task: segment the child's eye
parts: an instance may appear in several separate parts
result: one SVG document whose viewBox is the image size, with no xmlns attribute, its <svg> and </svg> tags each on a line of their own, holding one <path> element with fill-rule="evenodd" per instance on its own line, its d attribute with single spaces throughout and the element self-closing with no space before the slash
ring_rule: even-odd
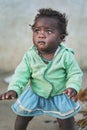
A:
<svg viewBox="0 0 87 130">
<path fill-rule="evenodd" d="M 50 34 L 54 32 L 50 29 L 47 29 L 47 33 Z"/>
<path fill-rule="evenodd" d="M 39 33 L 40 31 L 40 29 L 38 28 L 33 28 L 33 32 Z"/>
</svg>

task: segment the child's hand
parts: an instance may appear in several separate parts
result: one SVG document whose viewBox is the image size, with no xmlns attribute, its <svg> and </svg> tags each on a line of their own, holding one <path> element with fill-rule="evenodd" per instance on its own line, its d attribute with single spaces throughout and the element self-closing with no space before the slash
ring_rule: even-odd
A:
<svg viewBox="0 0 87 130">
<path fill-rule="evenodd" d="M 17 98 L 17 93 L 15 91 L 11 90 L 9 91 L 8 91 L 5 93 L 0 95 L 0 100 L 4 100 L 13 99 Z"/>
<path fill-rule="evenodd" d="M 68 95 L 69 99 L 70 97 L 75 103 L 78 99 L 78 98 L 76 90 L 72 88 L 67 88 L 63 93 Z"/>
</svg>

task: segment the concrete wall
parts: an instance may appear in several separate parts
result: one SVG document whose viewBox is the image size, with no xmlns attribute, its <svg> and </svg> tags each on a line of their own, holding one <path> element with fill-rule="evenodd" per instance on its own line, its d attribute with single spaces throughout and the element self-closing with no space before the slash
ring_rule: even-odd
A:
<svg viewBox="0 0 87 130">
<path fill-rule="evenodd" d="M 87 31 L 87 0 L 0 0 L 0 71 L 10 71 L 15 69 L 15 68 L 19 63 L 24 53 L 32 44 L 32 32 L 28 25 L 33 23 L 34 16 L 36 15 L 38 9 L 41 8 L 52 8 L 60 11 L 64 13 L 65 12 L 66 13 L 69 20 L 68 27 L 68 31 L 69 35 L 66 40 L 66 43 L 75 50 L 76 54 L 76 57 L 79 63 L 82 68 L 87 68 L 87 45 L 86 41 Z"/>
</svg>

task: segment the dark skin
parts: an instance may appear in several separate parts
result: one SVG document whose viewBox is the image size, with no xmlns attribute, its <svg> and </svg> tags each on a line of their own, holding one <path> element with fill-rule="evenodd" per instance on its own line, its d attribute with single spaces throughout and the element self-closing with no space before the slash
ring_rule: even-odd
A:
<svg viewBox="0 0 87 130">
<path fill-rule="evenodd" d="M 33 31 L 33 42 L 41 56 L 45 58 L 45 59 L 52 60 L 54 56 L 55 52 L 60 44 L 62 40 L 63 34 L 62 35 L 60 30 L 58 30 L 57 20 L 52 18 L 44 17 L 45 18 L 41 18 L 37 19 L 37 20 L 34 25 L 32 29 Z M 17 93 L 15 91 L 11 90 L 9 91 L 8 91 L 5 93 L 0 95 L 0 100 L 9 99 L 14 99 L 18 97 Z M 78 100 L 77 96 L 77 92 L 72 88 L 71 89 L 69 85 L 69 89 L 68 87 L 63 93 L 69 96 L 69 98 L 70 98 L 74 101 L 76 102 Z"/>
<path fill-rule="evenodd" d="M 61 37 L 60 34 L 56 28 L 57 28 L 57 24 L 56 20 L 52 19 L 52 17 L 49 21 L 49 18 L 41 18 L 37 20 L 34 25 L 33 30 L 33 42 L 35 46 L 36 46 L 38 50 L 41 55 L 42 56 L 47 59 L 50 60 L 52 59 L 54 55 L 56 50 L 57 50 L 58 46 L 59 45 L 61 41 Z"/>
</svg>

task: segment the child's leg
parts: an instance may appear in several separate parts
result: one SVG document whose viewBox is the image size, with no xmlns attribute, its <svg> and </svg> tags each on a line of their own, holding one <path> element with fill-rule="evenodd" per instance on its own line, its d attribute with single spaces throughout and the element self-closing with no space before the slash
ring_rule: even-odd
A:
<svg viewBox="0 0 87 130">
<path fill-rule="evenodd" d="M 58 124 L 59 122 L 60 130 L 77 130 L 74 119 L 74 117 L 70 117 L 72 118 L 65 119 L 61 120 L 63 119 L 58 119 L 57 117 Z"/>
<path fill-rule="evenodd" d="M 33 117 L 25 117 L 17 115 L 15 123 L 14 130 L 26 130 L 27 126 L 29 122 L 30 121 L 31 121 Z"/>
</svg>

